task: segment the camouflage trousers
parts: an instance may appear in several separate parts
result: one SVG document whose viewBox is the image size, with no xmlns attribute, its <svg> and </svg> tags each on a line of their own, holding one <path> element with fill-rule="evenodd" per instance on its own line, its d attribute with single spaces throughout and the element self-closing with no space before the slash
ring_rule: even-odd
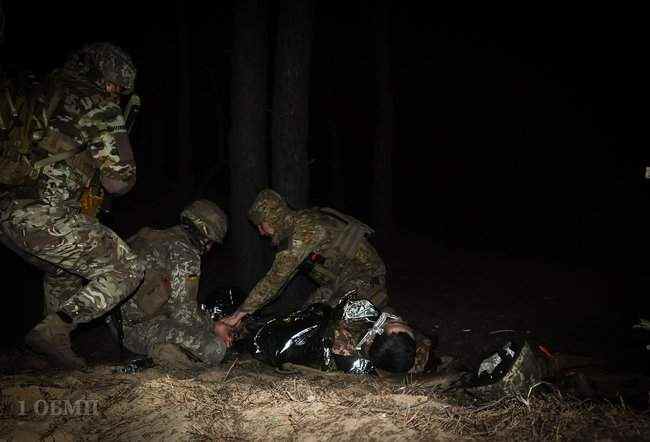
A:
<svg viewBox="0 0 650 442">
<path fill-rule="evenodd" d="M 143 322 L 134 324 L 124 324 L 124 344 L 131 352 L 142 354 L 151 354 L 156 345 L 167 344 L 175 344 L 190 352 L 207 364 L 214 365 L 220 363 L 226 353 L 226 347 L 204 323 L 190 325 L 176 321 L 165 316 L 159 316 Z"/>
<path fill-rule="evenodd" d="M 41 203 L 17 200 L 2 213 L 2 230 L 5 236 L 3 242 L 25 259 L 44 271 L 45 304 L 48 312 L 63 311 L 76 323 L 87 322 L 103 315 L 129 296 L 143 280 L 144 266 L 123 240 L 109 228 L 82 214 L 74 208 L 49 206 Z"/>
</svg>

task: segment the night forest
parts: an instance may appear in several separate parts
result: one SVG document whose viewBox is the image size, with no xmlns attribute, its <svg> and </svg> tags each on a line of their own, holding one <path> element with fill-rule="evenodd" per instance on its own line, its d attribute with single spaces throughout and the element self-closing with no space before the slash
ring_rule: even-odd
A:
<svg viewBox="0 0 650 442">
<path fill-rule="evenodd" d="M 647 270 L 650 181 L 645 177 L 650 158 L 640 133 L 645 108 L 642 61 L 646 33 L 638 11 L 621 6 L 459 4 L 442 2 L 240 0 L 219 2 L 138 3 L 117 1 L 100 5 L 71 2 L 2 2 L 5 24 L 0 63 L 6 73 L 26 69 L 42 74 L 59 66 L 70 52 L 89 42 L 110 41 L 130 52 L 138 68 L 136 91 L 142 98 L 142 109 L 131 138 L 136 157 L 138 182 L 132 191 L 114 201 L 101 220 L 126 239 L 143 226 L 167 227 L 178 223 L 179 211 L 195 198 L 209 198 L 227 210 L 231 228 L 225 244 L 210 252 L 203 265 L 202 294 L 222 285 L 234 285 L 247 292 L 266 271 L 273 257 L 271 247 L 247 220 L 246 211 L 259 191 L 269 186 L 285 196 L 294 208 L 333 207 L 375 227 L 373 242 L 388 265 L 390 295 L 396 307 L 426 332 L 437 335 L 440 351 L 471 359 L 484 350 L 489 332 L 498 329 L 532 329 L 559 351 L 603 356 L 619 366 L 647 371 L 647 335 L 631 327 L 648 313 Z M 1 252 L 4 280 L 2 342 L 13 345 L 38 321 L 42 306 L 40 274 L 6 249 Z M 289 289 L 299 297 L 309 290 L 308 282 L 299 280 Z"/>
</svg>

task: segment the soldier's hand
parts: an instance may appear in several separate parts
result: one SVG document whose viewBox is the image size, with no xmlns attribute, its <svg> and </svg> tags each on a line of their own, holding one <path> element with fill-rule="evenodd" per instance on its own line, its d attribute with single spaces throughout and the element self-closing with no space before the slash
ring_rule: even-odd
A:
<svg viewBox="0 0 650 442">
<path fill-rule="evenodd" d="M 214 333 L 223 341 L 227 348 L 231 346 L 234 340 L 234 335 L 232 327 L 221 320 L 214 324 Z"/>
<path fill-rule="evenodd" d="M 231 327 L 236 328 L 240 325 L 241 321 L 247 314 L 248 313 L 237 311 L 231 315 L 223 318 L 220 322 L 222 322 L 225 324 L 229 325 Z"/>
</svg>

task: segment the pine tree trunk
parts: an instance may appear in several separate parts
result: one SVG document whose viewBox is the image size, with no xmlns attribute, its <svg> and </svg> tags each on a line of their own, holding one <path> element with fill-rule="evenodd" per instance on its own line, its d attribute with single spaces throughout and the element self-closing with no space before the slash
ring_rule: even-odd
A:
<svg viewBox="0 0 650 442">
<path fill-rule="evenodd" d="M 376 31 L 376 80 L 378 103 L 373 162 L 373 186 L 372 205 L 373 223 L 380 239 L 388 238 L 394 229 L 393 216 L 393 185 L 392 156 L 394 145 L 394 117 L 395 107 L 391 79 L 389 35 L 390 0 L 381 0 L 376 3 L 375 27 Z"/>
<path fill-rule="evenodd" d="M 193 191 L 194 185 L 194 175 L 192 165 L 191 118 L 191 104 L 190 57 L 189 58 L 190 46 L 190 39 L 185 8 L 182 1 L 178 0 L 176 4 L 177 8 L 178 38 L 179 85 L 178 122 L 178 147 L 179 151 L 178 172 L 178 182 L 184 195 L 188 195 Z"/>
<path fill-rule="evenodd" d="M 341 211 L 345 211 L 345 174 L 343 149 L 339 134 L 339 129 L 336 122 L 333 118 L 328 121 L 328 130 L 330 138 L 329 148 L 330 150 L 330 193 L 329 197 L 331 206 Z"/>
<path fill-rule="evenodd" d="M 308 205 L 309 183 L 309 171 L 307 145 L 308 136 L 310 64 L 313 20 L 313 0 L 279 0 L 278 30 L 275 59 L 272 136 L 273 146 L 273 188 L 287 199 L 288 203 L 296 208 L 303 208 Z"/>
<path fill-rule="evenodd" d="M 258 192 L 268 186 L 267 155 L 267 32 L 268 4 L 266 0 L 241 0 L 235 3 L 234 18 L 234 36 L 232 62 L 231 101 L 232 125 L 230 129 L 230 232 L 233 251 L 238 261 L 236 279 L 238 285 L 247 292 L 265 271 L 264 244 L 247 217 L 247 212 Z"/>
<path fill-rule="evenodd" d="M 272 180 L 274 190 L 284 196 L 289 205 L 296 209 L 302 209 L 309 205 L 309 170 L 307 144 L 309 124 L 309 95 L 311 50 L 314 0 L 278 0 L 278 25 L 275 58 L 272 134 Z M 286 287 L 281 297 L 274 303 L 263 310 L 267 314 L 285 314 L 300 307 L 315 286 L 303 274 L 298 274 Z"/>
</svg>

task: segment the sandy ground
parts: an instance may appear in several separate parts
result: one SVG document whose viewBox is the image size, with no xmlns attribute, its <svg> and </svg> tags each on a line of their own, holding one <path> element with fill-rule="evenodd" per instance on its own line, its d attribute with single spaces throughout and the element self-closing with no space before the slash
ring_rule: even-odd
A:
<svg viewBox="0 0 650 442">
<path fill-rule="evenodd" d="M 178 370 L 156 367 L 134 374 L 116 374 L 109 366 L 101 365 L 82 371 L 56 371 L 40 370 L 2 377 L 0 381 L 0 440 L 36 440 L 59 441 L 86 440 L 292 440 L 309 441 L 332 440 L 571 440 L 580 439 L 603 440 L 640 439 L 649 433 L 650 423 L 646 415 L 623 405 L 571 399 L 557 392 L 508 396 L 486 403 L 464 403 L 420 379 L 412 378 L 400 381 L 343 375 L 329 375 L 310 371 L 281 373 L 259 365 L 256 361 L 235 359 L 220 369 Z"/>
</svg>

